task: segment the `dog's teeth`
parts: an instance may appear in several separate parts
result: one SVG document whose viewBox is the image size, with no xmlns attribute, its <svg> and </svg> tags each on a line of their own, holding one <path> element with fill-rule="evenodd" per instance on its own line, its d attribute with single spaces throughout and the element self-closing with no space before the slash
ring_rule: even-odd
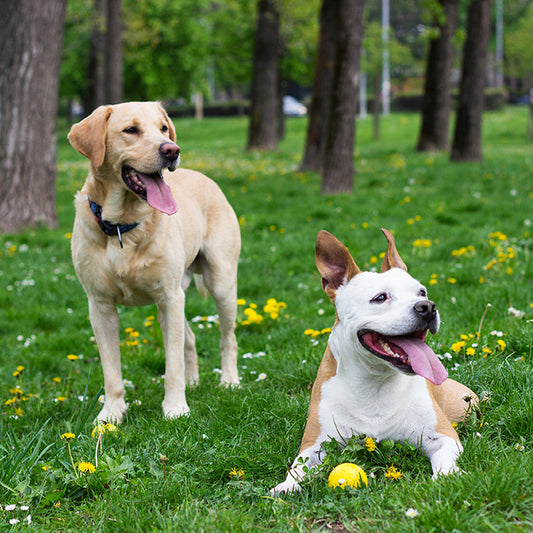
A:
<svg viewBox="0 0 533 533">
<path fill-rule="evenodd" d="M 395 357 L 397 356 L 390 347 L 383 339 L 379 339 L 379 342 L 383 349 L 385 353 L 386 353 L 391 356 Z"/>
</svg>

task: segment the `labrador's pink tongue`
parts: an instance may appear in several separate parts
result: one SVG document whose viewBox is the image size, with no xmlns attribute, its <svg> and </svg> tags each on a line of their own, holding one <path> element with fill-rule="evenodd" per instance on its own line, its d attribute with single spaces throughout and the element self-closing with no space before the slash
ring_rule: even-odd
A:
<svg viewBox="0 0 533 533">
<path fill-rule="evenodd" d="M 411 366 L 415 373 L 427 379 L 436 385 L 440 385 L 448 376 L 447 371 L 436 355 L 426 343 L 420 339 L 415 337 L 395 337 L 392 342 L 398 346 L 408 355 Z"/>
<path fill-rule="evenodd" d="M 178 206 L 167 183 L 157 174 L 149 175 L 143 175 L 141 177 L 142 181 L 146 188 L 147 201 L 150 206 L 168 215 L 172 215 L 178 211 Z"/>
</svg>

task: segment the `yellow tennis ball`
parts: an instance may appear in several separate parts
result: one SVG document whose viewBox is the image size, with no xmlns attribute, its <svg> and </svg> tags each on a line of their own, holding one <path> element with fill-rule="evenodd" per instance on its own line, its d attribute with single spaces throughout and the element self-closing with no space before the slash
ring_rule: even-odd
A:
<svg viewBox="0 0 533 533">
<path fill-rule="evenodd" d="M 328 478 L 328 486 L 335 488 L 339 487 L 343 489 L 347 486 L 354 488 L 360 488 L 363 484 L 368 487 L 368 479 L 366 474 L 362 468 L 355 464 L 351 463 L 342 463 L 333 469 Z"/>
</svg>

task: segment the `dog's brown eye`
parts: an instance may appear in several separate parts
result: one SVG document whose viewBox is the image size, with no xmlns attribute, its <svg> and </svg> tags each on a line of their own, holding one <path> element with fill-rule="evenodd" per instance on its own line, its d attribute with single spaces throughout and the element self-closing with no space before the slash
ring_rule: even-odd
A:
<svg viewBox="0 0 533 533">
<path fill-rule="evenodd" d="M 420 296 L 425 297 L 427 297 L 427 293 L 426 289 L 422 288 L 420 291 Z"/>
<path fill-rule="evenodd" d="M 372 297 L 371 303 L 383 303 L 388 299 L 388 295 L 385 293 L 381 293 L 379 294 L 373 298 Z"/>
<path fill-rule="evenodd" d="M 129 134 L 136 134 L 138 133 L 138 129 L 134 126 L 130 126 L 130 127 L 124 129 L 123 132 Z"/>
<path fill-rule="evenodd" d="M 168 127 L 165 125 L 163 125 L 161 129 L 162 132 L 164 133 L 168 132 Z"/>
</svg>

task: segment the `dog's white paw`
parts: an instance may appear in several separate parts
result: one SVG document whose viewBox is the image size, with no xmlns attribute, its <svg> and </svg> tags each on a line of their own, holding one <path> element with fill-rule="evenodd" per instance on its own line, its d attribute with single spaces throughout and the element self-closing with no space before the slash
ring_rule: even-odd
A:
<svg viewBox="0 0 533 533">
<path fill-rule="evenodd" d="M 104 403 L 104 407 L 98 415 L 96 420 L 101 423 L 109 423 L 120 424 L 127 410 L 127 406 L 123 399 L 119 400 L 114 400 L 116 401 L 106 400 Z"/>
<path fill-rule="evenodd" d="M 283 482 L 278 485 L 269 491 L 271 496 L 276 496 L 280 494 L 289 493 L 300 492 L 301 488 L 300 484 L 296 480 L 292 479 L 287 479 Z"/>
<path fill-rule="evenodd" d="M 168 419 L 175 419 L 182 416 L 186 416 L 190 414 L 190 409 L 186 403 L 175 403 L 171 402 L 163 401 L 162 405 L 164 417 Z"/>
<path fill-rule="evenodd" d="M 461 474 L 465 472 L 457 466 L 454 466 L 447 469 L 441 469 L 433 473 L 432 478 L 434 480 L 438 479 L 440 476 L 444 476 L 454 474 Z"/>
<path fill-rule="evenodd" d="M 229 379 L 225 379 L 221 378 L 220 385 L 220 386 L 228 388 L 236 388 L 240 387 L 240 380 L 238 376 L 237 377 L 233 377 Z"/>
</svg>

